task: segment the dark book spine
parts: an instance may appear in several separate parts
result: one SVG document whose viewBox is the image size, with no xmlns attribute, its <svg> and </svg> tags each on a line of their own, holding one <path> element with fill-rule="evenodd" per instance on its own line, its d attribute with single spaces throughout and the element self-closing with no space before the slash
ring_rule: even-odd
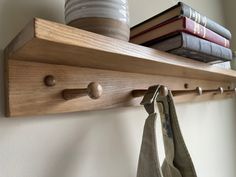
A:
<svg viewBox="0 0 236 177">
<path fill-rule="evenodd" d="M 192 51 L 190 51 L 184 48 L 178 48 L 180 49 L 176 49 L 168 52 L 179 56 L 187 57 L 186 58 L 192 59 L 203 62 L 213 64 L 221 63 L 227 61 L 210 55 L 209 55 L 202 53 L 196 53 L 196 51 L 194 56 L 192 53 Z"/>
<path fill-rule="evenodd" d="M 186 55 L 187 57 L 192 58 L 206 62 L 219 61 L 219 60 L 224 61 L 228 61 L 232 60 L 232 51 L 229 49 L 216 44 L 199 38 L 195 37 L 185 33 L 182 33 L 182 47 L 178 49 L 172 50 L 169 51 L 172 53 Z"/>
<path fill-rule="evenodd" d="M 220 25 L 214 21 L 210 19 L 205 16 L 202 15 L 198 12 L 187 5 L 181 2 L 179 2 L 179 6 L 180 4 L 182 8 L 182 15 L 189 18 L 207 28 L 228 39 L 230 40 L 232 37 L 231 32 L 227 29 Z"/>
<path fill-rule="evenodd" d="M 202 38 L 215 43 L 228 48 L 230 47 L 230 41 L 216 33 L 210 30 L 194 21 L 188 18 L 185 17 L 183 18 L 185 27 L 184 25 L 185 30 L 184 31 L 188 32 Z"/>
</svg>

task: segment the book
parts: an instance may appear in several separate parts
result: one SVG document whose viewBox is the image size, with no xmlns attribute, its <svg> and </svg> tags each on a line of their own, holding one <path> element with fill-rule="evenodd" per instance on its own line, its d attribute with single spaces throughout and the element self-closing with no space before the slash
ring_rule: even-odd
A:
<svg viewBox="0 0 236 177">
<path fill-rule="evenodd" d="M 216 63 L 228 61 L 232 60 L 232 51 L 229 49 L 216 44 L 200 38 L 194 36 L 183 32 L 176 34 L 160 41 L 157 41 L 149 46 L 149 47 L 174 54 L 201 61 L 209 63 Z"/>
<path fill-rule="evenodd" d="M 231 61 L 229 61 L 227 62 L 219 63 L 212 65 L 219 68 L 227 69 L 231 69 Z"/>
<path fill-rule="evenodd" d="M 230 31 L 224 27 L 212 20 L 201 14 L 195 10 L 184 3 L 183 2 L 179 2 L 178 4 L 155 16 L 131 28 L 131 38 L 132 38 L 153 28 L 169 20 L 180 17 L 185 17 L 189 18 L 207 28 L 224 37 L 229 40 L 230 40 L 232 36 Z"/>
<path fill-rule="evenodd" d="M 230 47 L 230 43 L 227 39 L 212 31 L 201 25 L 190 19 L 185 17 L 181 17 L 181 18 L 174 19 L 165 23 L 158 27 L 140 35 L 132 38 L 131 37 L 130 42 L 137 44 L 146 45 L 146 43 L 152 42 L 153 40 L 157 40 L 166 36 L 179 32 L 184 32 L 192 34 L 199 37 L 215 43 L 228 48 Z"/>
</svg>

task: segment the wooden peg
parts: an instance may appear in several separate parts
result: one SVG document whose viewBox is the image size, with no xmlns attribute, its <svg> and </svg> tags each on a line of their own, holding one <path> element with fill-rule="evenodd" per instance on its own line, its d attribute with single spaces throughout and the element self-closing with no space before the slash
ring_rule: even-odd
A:
<svg viewBox="0 0 236 177">
<path fill-rule="evenodd" d="M 219 94 L 223 94 L 224 93 L 224 89 L 221 87 L 216 88 L 218 89 L 207 90 L 203 90 L 203 94 L 212 93 Z"/>
<path fill-rule="evenodd" d="M 163 96 L 167 96 L 168 94 L 168 88 L 165 86 L 161 86 L 160 89 L 160 95 Z"/>
<path fill-rule="evenodd" d="M 233 89 L 225 90 L 224 93 L 230 94 L 233 93 L 231 94 L 236 94 L 236 88 Z"/>
<path fill-rule="evenodd" d="M 197 87 L 196 89 L 192 90 L 172 90 L 173 97 L 174 96 L 179 96 L 189 94 L 193 94 L 202 95 L 203 93 L 203 91 L 201 87 Z M 134 98 L 143 96 L 148 91 L 146 90 L 133 90 L 132 93 L 132 95 Z M 161 86 L 160 91 L 160 95 L 167 96 L 168 94 L 168 88 L 165 86 Z"/>
<path fill-rule="evenodd" d="M 135 98 L 141 97 L 145 95 L 147 92 L 147 90 L 145 89 L 141 89 L 143 90 L 133 90 L 132 92 L 132 96 Z"/>
<path fill-rule="evenodd" d="M 47 87 L 52 87 L 56 85 L 56 80 L 54 76 L 52 75 L 48 75 L 44 78 L 44 82 Z"/>
<path fill-rule="evenodd" d="M 139 90 L 133 90 L 132 92 L 132 96 L 135 98 L 144 96 L 147 92 L 147 90 L 145 89 L 141 89 Z M 168 94 L 168 88 L 165 86 L 161 86 L 160 89 L 160 95 L 167 96 Z"/>
<path fill-rule="evenodd" d="M 172 92 L 173 96 L 178 96 L 192 94 L 202 95 L 203 92 L 201 87 L 197 87 L 196 89 L 192 90 L 173 90 Z"/>
<path fill-rule="evenodd" d="M 65 100 L 70 100 L 78 98 L 84 96 L 88 96 L 92 99 L 99 99 L 101 96 L 103 92 L 103 88 L 102 87 L 99 83 L 93 82 L 89 84 L 87 88 L 81 89 L 66 89 L 62 91 L 62 95 Z"/>
</svg>

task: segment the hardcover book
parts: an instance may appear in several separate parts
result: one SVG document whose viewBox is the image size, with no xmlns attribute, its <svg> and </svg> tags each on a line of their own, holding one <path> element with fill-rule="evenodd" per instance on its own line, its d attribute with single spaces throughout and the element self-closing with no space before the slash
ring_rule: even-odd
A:
<svg viewBox="0 0 236 177">
<path fill-rule="evenodd" d="M 160 41 L 156 41 L 155 43 L 151 44 L 150 45 L 151 48 L 154 48 L 159 50 L 164 51 L 178 55 L 193 59 L 209 63 L 216 63 L 228 61 L 232 60 L 232 51 L 229 49 L 213 43 L 199 38 L 186 33 L 181 32 L 173 36 L 171 36 L 167 38 Z"/>
<path fill-rule="evenodd" d="M 131 38 L 135 37 L 136 36 L 141 34 L 139 33 L 144 33 L 145 31 L 149 31 L 150 29 L 155 28 L 161 24 L 172 19 L 181 17 L 185 17 L 189 18 L 205 27 L 229 40 L 231 39 L 231 34 L 229 30 L 210 19 L 205 16 L 204 16 L 192 8 L 182 2 L 179 2 L 178 4 L 155 16 L 131 28 Z"/>
<path fill-rule="evenodd" d="M 154 40 L 158 40 L 166 36 L 171 35 L 178 32 L 184 32 L 192 34 L 199 37 L 215 43 L 228 48 L 230 47 L 230 43 L 227 39 L 212 31 L 203 26 L 188 18 L 184 17 L 180 18 L 174 19 L 157 27 L 156 28 L 141 34 L 130 39 L 130 42 L 137 44 L 146 45 L 146 43 L 152 42 Z"/>
</svg>

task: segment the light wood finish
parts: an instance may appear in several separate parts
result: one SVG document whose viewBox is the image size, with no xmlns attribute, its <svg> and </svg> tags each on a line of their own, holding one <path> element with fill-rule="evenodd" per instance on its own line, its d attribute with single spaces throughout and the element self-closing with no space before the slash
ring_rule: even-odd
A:
<svg viewBox="0 0 236 177">
<path fill-rule="evenodd" d="M 166 53 L 145 47 L 114 39 L 100 35 L 78 29 L 61 24 L 56 23 L 36 18 L 30 23 L 24 29 L 7 48 L 6 51 L 10 59 L 29 61 L 34 61 L 43 63 L 67 65 L 102 69 L 137 73 L 150 74 L 190 78 L 206 80 L 225 81 L 236 82 L 236 72 L 231 70 L 227 70 L 214 67 L 207 64 Z"/>
<path fill-rule="evenodd" d="M 223 90 L 225 89 L 223 87 L 219 87 L 216 89 L 212 89 L 204 90 L 203 91 L 201 87 L 197 87 L 196 89 L 191 90 L 187 89 L 189 90 L 172 90 L 173 97 L 174 96 L 181 96 L 185 95 L 185 96 L 189 94 L 195 95 L 199 95 L 200 96 L 204 94 L 222 94 L 227 93 L 236 94 L 236 88 L 227 90 Z M 133 89 L 132 94 L 134 98 L 144 96 L 146 94 L 147 90 L 134 90 Z"/>
<path fill-rule="evenodd" d="M 219 94 L 223 94 L 224 92 L 224 88 L 222 87 L 218 87 L 217 89 L 203 90 L 203 94 L 205 94 L 212 93 L 212 92 L 216 94 L 218 93 Z"/>
<path fill-rule="evenodd" d="M 92 99 L 99 99 L 102 95 L 103 90 L 101 85 L 100 84 L 95 82 L 91 82 L 88 86 L 87 88 L 83 89 L 66 89 L 62 91 L 62 95 L 65 100 L 70 100 L 78 98 L 84 96 L 88 96 Z"/>
<path fill-rule="evenodd" d="M 202 91 L 203 92 L 201 87 L 197 87 L 196 89 L 190 90 L 172 90 L 173 97 L 174 96 L 178 96 L 191 94 L 202 95 Z M 146 94 L 147 90 L 133 90 L 132 93 L 133 97 L 135 98 L 143 96 Z M 165 85 L 164 88 L 164 95 L 165 95 L 169 94 L 167 93 L 168 89 Z"/>
<path fill-rule="evenodd" d="M 230 82 L 200 80 L 156 75 L 152 75 L 132 73 L 95 69 L 91 69 L 82 67 L 78 67 L 30 62 L 15 60 L 9 60 L 8 71 L 9 78 L 8 85 L 7 94 L 9 98 L 6 103 L 7 107 L 7 116 L 15 116 L 38 115 L 69 112 L 83 111 L 105 109 L 118 107 L 137 106 L 140 104 L 142 98 L 133 98 L 132 91 L 136 89 L 147 89 L 149 86 L 158 84 L 165 85 L 170 89 L 185 90 L 185 84 L 188 83 L 190 90 L 200 86 L 204 89 L 214 89 L 222 86 L 225 90 L 229 87 L 233 88 Z M 64 100 L 61 94 L 64 89 L 85 88 L 89 85 L 88 84 L 96 81 L 103 87 L 103 94 L 99 99 L 93 100 L 87 96 L 67 101 Z M 198 101 L 230 98 L 233 95 L 231 91 L 228 95 L 219 95 L 207 94 L 203 96 L 197 96 L 194 94 L 174 97 L 176 102 L 190 101 L 191 102 Z M 56 85 L 52 87 L 45 86 L 44 79 L 46 75 L 53 75 L 56 80 Z"/>
<path fill-rule="evenodd" d="M 224 90 L 224 93 L 227 93 L 236 94 L 236 88 L 229 90 Z"/>
<path fill-rule="evenodd" d="M 213 67 L 207 64 L 180 57 L 163 52 L 107 37 L 60 24 L 40 19 L 34 19 L 9 45 L 5 51 L 5 84 L 6 116 L 17 116 L 36 115 L 71 112 L 95 110 L 129 106 L 138 106 L 142 98 L 133 98 L 132 93 L 133 90 L 146 90 L 149 86 L 159 84 L 167 86 L 170 90 L 192 90 L 199 86 L 205 90 L 212 90 L 219 87 L 232 89 L 236 80 L 236 72 Z M 234 93 L 232 90 L 224 94 L 206 94 L 203 96 L 196 96 L 196 94 L 180 95 L 175 97 L 175 102 L 192 101 L 201 101 L 211 99 L 231 98 Z M 103 94 L 99 91 L 90 93 L 86 88 L 90 82 L 97 82 L 102 86 Z M 66 101 L 62 95 L 63 90 L 69 91 L 69 95 L 76 99 Z M 49 78 L 45 80 L 45 76 L 53 76 L 56 78 Z M 101 96 L 99 99 L 93 100 L 89 97 L 95 98 Z M 88 95 L 81 98 L 81 95 Z"/>
<path fill-rule="evenodd" d="M 45 77 L 44 80 L 45 85 L 49 87 L 52 87 L 56 85 L 56 80 L 54 76 L 50 75 L 49 75 Z"/>
<path fill-rule="evenodd" d="M 132 92 L 132 96 L 135 98 L 141 97 L 145 95 L 147 93 L 147 89 L 142 89 L 144 90 L 133 90 Z"/>
<path fill-rule="evenodd" d="M 203 93 L 203 91 L 201 87 L 197 87 L 196 89 L 190 90 L 175 90 L 172 92 L 174 96 L 178 96 L 192 94 L 192 95 L 201 96 Z"/>
</svg>

